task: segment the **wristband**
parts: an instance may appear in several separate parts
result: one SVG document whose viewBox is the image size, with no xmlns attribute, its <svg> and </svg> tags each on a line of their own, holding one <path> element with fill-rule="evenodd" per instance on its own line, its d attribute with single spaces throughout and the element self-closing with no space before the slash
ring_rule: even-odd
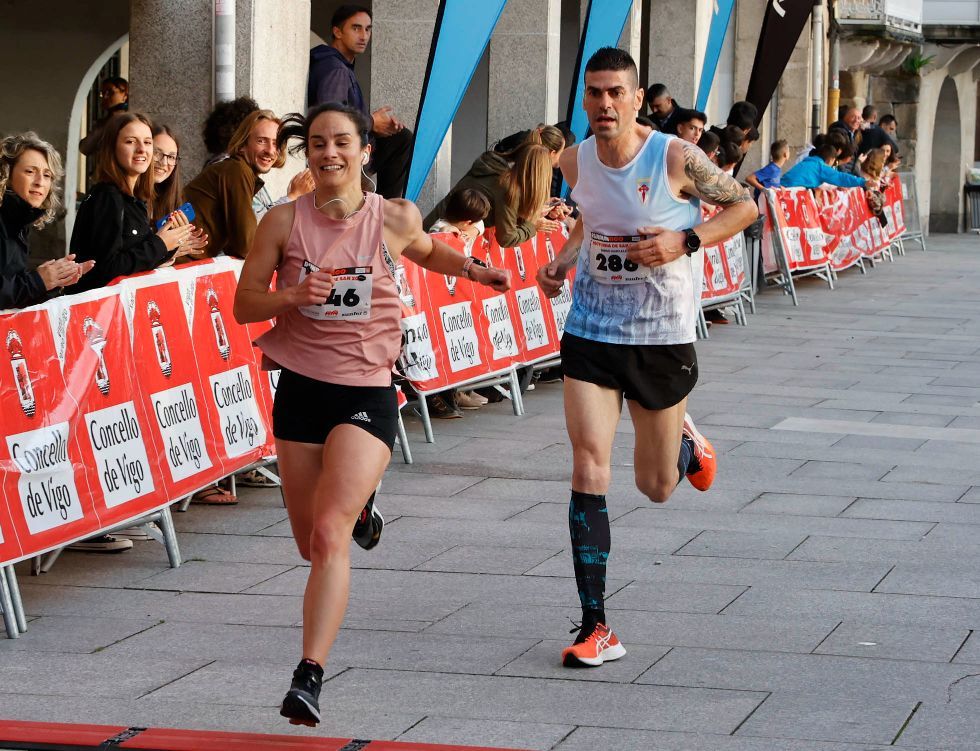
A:
<svg viewBox="0 0 980 751">
<path fill-rule="evenodd" d="M 486 264 L 473 256 L 468 256 L 464 262 L 460 275 L 472 280 L 471 271 L 472 266 L 476 265 L 481 267 L 486 268 Z"/>
</svg>

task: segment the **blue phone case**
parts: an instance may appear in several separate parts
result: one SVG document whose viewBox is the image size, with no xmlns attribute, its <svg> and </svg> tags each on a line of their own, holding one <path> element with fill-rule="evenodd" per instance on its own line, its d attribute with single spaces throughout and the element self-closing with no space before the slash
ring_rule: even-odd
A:
<svg viewBox="0 0 980 751">
<path fill-rule="evenodd" d="M 189 202 L 188 201 L 177 209 L 184 213 L 189 222 L 193 222 L 196 215 L 192 206 Z M 169 217 L 169 215 L 161 219 L 156 222 L 156 227 L 158 230 L 165 224 Z"/>
</svg>

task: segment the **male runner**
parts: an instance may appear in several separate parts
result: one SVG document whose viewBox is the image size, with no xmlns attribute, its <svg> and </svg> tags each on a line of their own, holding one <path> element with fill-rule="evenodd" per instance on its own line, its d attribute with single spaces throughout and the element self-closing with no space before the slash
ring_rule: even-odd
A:
<svg viewBox="0 0 980 751">
<path fill-rule="evenodd" d="M 610 455 L 624 395 L 635 427 L 635 483 L 653 502 L 664 503 L 685 475 L 699 491 L 710 488 L 717 464 L 711 444 L 697 431 L 684 409 L 699 372 L 693 344 L 703 269 L 700 245 L 721 242 L 747 227 L 758 215 L 749 192 L 711 163 L 696 145 L 654 131 L 636 122 L 643 98 L 634 61 L 624 50 L 603 47 L 586 63 L 584 104 L 593 136 L 563 153 L 559 163 L 581 215 L 560 255 L 538 273 L 538 282 L 549 297 L 560 293 L 568 270 L 577 262 L 573 301 L 561 344 L 566 422 L 573 449 L 573 473 L 569 517 L 574 569 L 584 615 L 576 642 L 562 652 L 565 666 L 596 666 L 625 655 L 625 649 L 608 626 L 604 608 L 605 570 L 611 545 L 605 495 L 610 481 Z M 708 222 L 701 221 L 700 199 L 723 208 Z"/>
</svg>

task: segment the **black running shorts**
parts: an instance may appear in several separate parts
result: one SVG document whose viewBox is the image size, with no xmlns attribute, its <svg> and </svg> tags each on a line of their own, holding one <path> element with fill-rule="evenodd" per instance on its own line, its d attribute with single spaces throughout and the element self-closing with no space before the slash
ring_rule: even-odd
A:
<svg viewBox="0 0 980 751">
<path fill-rule="evenodd" d="M 619 391 L 628 399 L 649 410 L 662 410 L 676 405 L 692 391 L 697 381 L 698 371 L 696 352 L 693 344 L 659 345 L 626 345 L 597 342 L 564 332 L 561 342 L 562 369 L 565 376 Z"/>
<path fill-rule="evenodd" d="M 278 383 L 272 412 L 274 436 L 282 440 L 316 444 L 323 444 L 331 430 L 338 425 L 349 424 L 363 429 L 375 436 L 392 450 L 397 433 L 398 409 L 395 387 L 354 386 L 338 385 L 313 379 L 283 368 Z"/>
</svg>

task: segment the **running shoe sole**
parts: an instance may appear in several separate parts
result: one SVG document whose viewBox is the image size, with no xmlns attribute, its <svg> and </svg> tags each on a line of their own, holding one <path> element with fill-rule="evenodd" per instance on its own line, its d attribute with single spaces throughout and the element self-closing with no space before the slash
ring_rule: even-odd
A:
<svg viewBox="0 0 980 751">
<path fill-rule="evenodd" d="M 301 692 L 290 690 L 286 695 L 280 709 L 281 716 L 288 718 L 291 724 L 314 727 L 320 722 L 321 718 L 318 708 L 305 698 Z"/>
<path fill-rule="evenodd" d="M 617 660 L 626 655 L 625 647 L 621 643 L 604 648 L 596 658 L 579 657 L 574 654 L 570 648 L 566 648 L 563 653 L 563 665 L 566 667 L 596 667 L 601 666 L 604 662 Z"/>
</svg>

